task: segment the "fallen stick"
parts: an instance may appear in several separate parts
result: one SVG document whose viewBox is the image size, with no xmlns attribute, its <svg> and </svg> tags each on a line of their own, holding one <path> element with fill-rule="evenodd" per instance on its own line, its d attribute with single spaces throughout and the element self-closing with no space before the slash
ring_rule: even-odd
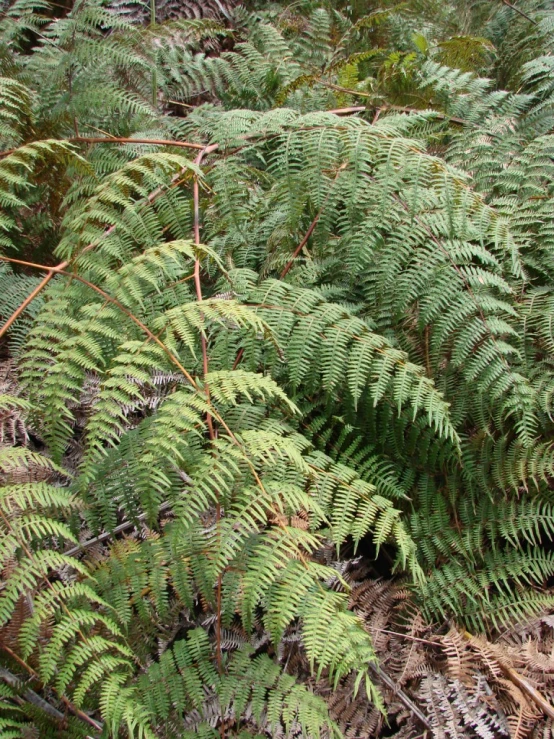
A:
<svg viewBox="0 0 554 739">
<path fill-rule="evenodd" d="M 531 684 L 528 680 L 521 675 L 514 669 L 505 663 L 495 653 L 495 658 L 500 668 L 507 678 L 512 682 L 538 707 L 550 718 L 554 720 L 554 708 L 546 698 L 535 688 Z M 474 639 L 473 635 L 464 630 L 461 633 L 464 639 L 471 643 Z"/>
</svg>

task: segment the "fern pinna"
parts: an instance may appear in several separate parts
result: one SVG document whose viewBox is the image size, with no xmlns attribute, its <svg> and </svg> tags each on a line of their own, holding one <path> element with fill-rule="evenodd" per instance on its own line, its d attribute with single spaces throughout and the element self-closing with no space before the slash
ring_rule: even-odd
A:
<svg viewBox="0 0 554 739">
<path fill-rule="evenodd" d="M 357 4 L 312 2 L 246 8 L 217 2 L 193 14 L 194 2 L 141 24 L 122 2 L 6 2 L 0 22 L 0 99 L 1 305 L 5 377 L 0 398 L 1 657 L 0 736 L 276 737 L 393 736 L 544 736 L 554 716 L 551 658 L 541 642 L 551 625 L 554 521 L 552 431 L 554 271 L 552 244 L 553 15 L 546 2 L 442 4 L 434 14 L 417 2 L 363 10 Z"/>
</svg>

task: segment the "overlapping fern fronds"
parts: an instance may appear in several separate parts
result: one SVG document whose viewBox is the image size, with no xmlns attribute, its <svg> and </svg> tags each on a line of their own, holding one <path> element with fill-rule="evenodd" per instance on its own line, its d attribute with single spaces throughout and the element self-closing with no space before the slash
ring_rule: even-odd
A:
<svg viewBox="0 0 554 739">
<path fill-rule="evenodd" d="M 360 551 L 377 575 L 402 578 L 421 623 L 458 624 L 443 640 L 450 665 L 463 629 L 490 637 L 552 607 L 553 451 L 552 147 L 554 70 L 550 60 L 552 15 L 545 3 L 455 5 L 431 15 L 417 3 L 377 9 L 360 18 L 354 6 L 309 2 L 221 14 L 231 29 L 211 19 L 132 24 L 121 3 L 77 2 L 62 12 L 53 3 L 18 0 L 0 18 L 0 247 L 0 309 L 18 376 L 17 396 L 0 400 L 2 435 L 0 642 L 7 686 L 0 698 L 2 731 L 18 737 L 38 726 L 55 733 L 61 707 L 72 714 L 71 726 L 130 736 L 335 736 L 355 730 L 335 707 L 340 694 L 366 705 L 364 732 L 380 731 L 383 702 L 374 680 L 386 686 L 370 633 L 338 561 Z M 405 739 L 424 727 L 465 735 L 527 737 L 539 719 L 499 678 L 484 645 L 479 656 L 491 669 L 505 705 L 522 709 L 506 721 L 482 706 L 483 682 L 463 665 L 427 675 L 403 704 L 416 718 L 397 734 Z M 401 688 L 421 666 L 417 661 L 393 672 Z M 42 689 L 47 709 L 27 698 Z"/>
</svg>

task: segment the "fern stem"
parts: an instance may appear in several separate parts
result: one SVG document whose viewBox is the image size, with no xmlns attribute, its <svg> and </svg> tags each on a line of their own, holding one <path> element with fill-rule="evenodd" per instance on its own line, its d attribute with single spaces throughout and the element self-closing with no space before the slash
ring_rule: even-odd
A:
<svg viewBox="0 0 554 739">
<path fill-rule="evenodd" d="M 193 187 L 194 207 L 194 238 L 196 244 L 200 244 L 200 229 L 199 194 L 198 179 L 195 175 Z M 218 667 L 221 668 L 221 596 L 221 572 L 218 578 L 218 598 L 219 604 L 216 625 L 216 637 L 219 647 L 217 651 Z M 205 155 L 214 152 L 219 149 L 219 144 L 213 144 L 205 147 L 198 155 L 195 160 L 195 164 L 200 165 Z M 195 281 L 198 300 L 202 301 L 202 295 L 199 268 L 200 270 L 199 260 L 195 261 Z M 245 454 L 245 459 L 260 489 L 265 492 L 263 483 L 250 459 Z M 242 449 L 241 445 L 231 430 L 218 414 L 218 419 L 235 444 Z M 207 349 L 204 336 L 202 345 L 205 373 L 207 372 L 208 362 Z M 300 561 L 308 568 L 308 562 L 299 547 L 297 553 Z M 218 499 L 216 511 L 216 522 L 220 521 L 220 505 Z M 277 520 L 277 524 L 281 529 L 286 529 L 285 525 Z M 209 403 L 209 388 L 206 388 L 207 397 Z M 223 725 L 220 730 L 224 731 Z M 209 419 L 212 414 L 208 414 Z"/>
<path fill-rule="evenodd" d="M 0 329 L 0 338 L 4 335 L 32 302 L 49 283 L 54 274 L 58 271 L 58 268 L 52 268 L 39 284 L 18 307 L 6 321 Z M 62 266 L 67 266 L 68 262 L 63 262 Z"/>
<path fill-rule="evenodd" d="M 195 175 L 193 185 L 194 215 L 194 242 L 198 247 L 200 244 L 200 219 L 199 190 L 198 177 Z M 203 298 L 200 275 L 200 262 L 197 256 L 195 261 L 194 274 L 194 278 L 197 298 L 198 302 L 202 302 Z M 201 334 L 201 341 L 203 361 L 203 371 L 204 377 L 208 374 L 209 368 L 209 362 L 207 348 L 207 342 L 205 333 L 202 329 Z M 213 441 L 215 437 L 211 415 L 207 413 L 207 421 L 210 439 Z M 204 147 L 195 160 L 195 164 L 200 166 L 203 157 L 208 147 Z M 209 403 L 209 387 L 206 386 L 206 393 Z"/>
<path fill-rule="evenodd" d="M 347 163 L 343 163 L 339 168 L 324 200 L 324 201 L 302 240 L 295 250 L 291 258 L 283 270 L 280 275 L 280 279 L 283 279 L 288 273 L 294 262 L 308 241 L 316 227 L 331 194 L 334 185 L 338 179 L 340 172 L 344 170 L 348 165 Z"/>
<path fill-rule="evenodd" d="M 22 704 L 26 701 L 48 714 L 59 722 L 64 720 L 64 714 L 43 698 L 34 691 L 30 689 L 25 689 L 22 693 L 23 698 L 15 697 L 14 699 L 18 704 Z M 0 667 L 0 676 L 6 684 L 16 689 L 21 687 L 21 680 L 10 671 L 3 667 Z"/>
<path fill-rule="evenodd" d="M 219 571 L 217 581 L 216 626 L 216 655 L 218 670 L 221 675 L 222 669 L 221 630 L 221 607 L 222 585 L 222 573 Z M 196 245 L 200 245 L 200 213 L 198 176 L 195 176 L 193 186 L 194 210 L 194 240 Z M 203 298 L 200 274 L 200 262 L 198 257 L 195 262 L 194 274 L 196 291 L 198 302 L 202 302 Z M 201 343 L 202 349 L 204 378 L 208 374 L 209 366 L 209 360 L 205 333 L 201 330 Z M 221 506 L 218 490 L 216 506 L 216 529 L 218 540 L 220 536 Z M 215 439 L 212 417 L 209 412 L 206 418 L 211 442 Z M 200 165 L 206 149 L 206 146 L 198 155 L 195 160 L 195 164 Z M 210 404 L 210 392 L 209 387 L 206 383 L 205 388 L 207 399 Z M 224 735 L 223 715 L 222 714 L 221 735 L 222 739 Z"/>
<path fill-rule="evenodd" d="M 362 97 L 370 99 L 374 97 L 372 94 L 354 90 L 321 80 L 317 80 L 318 84 L 333 90 L 354 96 Z M 421 113 L 424 109 L 388 104 L 384 104 L 377 107 L 377 112 L 389 110 L 410 113 Z M 477 128 L 477 125 L 460 118 L 448 115 L 431 109 L 437 118 L 461 125 L 471 125 Z M 328 111 L 332 113 L 337 111 Z"/>
<path fill-rule="evenodd" d="M 116 299 L 111 296 L 101 288 L 75 273 L 60 269 L 60 267 L 53 268 L 7 257 L 0 255 L 0 260 L 19 264 L 31 267 L 50 271 L 70 277 L 79 281 L 100 294 L 109 302 L 113 304 L 117 307 L 145 332 L 150 339 L 160 346 L 169 359 L 175 364 L 192 386 L 194 389 L 198 390 L 198 385 L 192 376 L 183 366 L 167 347 L 155 334 L 132 313 Z"/>
<path fill-rule="evenodd" d="M 216 656 L 218 672 L 222 674 L 221 622 L 222 588 L 222 574 L 220 571 L 217 578 L 216 595 Z M 193 185 L 194 213 L 194 240 L 196 245 L 200 245 L 200 213 L 198 177 L 195 175 Z M 198 257 L 195 261 L 194 275 L 198 303 L 203 301 L 202 289 L 200 275 L 200 262 Z M 204 378 L 208 374 L 209 362 L 205 332 L 201 330 L 201 343 L 202 349 Z M 218 489 L 216 505 L 216 531 L 218 543 L 220 539 L 221 503 Z M 211 442 L 215 439 L 215 435 L 211 413 L 207 413 L 206 418 Z M 220 737 L 224 739 L 225 732 L 224 714 L 221 710 Z M 198 155 L 194 161 L 199 167 L 207 148 L 205 147 Z M 205 384 L 205 391 L 208 402 L 211 406 L 209 385 Z"/>
<path fill-rule="evenodd" d="M 61 139 L 57 139 L 57 141 L 68 143 L 103 144 L 142 144 L 160 146 L 171 146 L 199 150 L 205 149 L 204 145 L 190 142 L 184 142 L 161 139 L 135 138 L 129 137 L 114 137 L 110 136 L 102 137 L 89 137 L 81 135 Z M 0 152 L 0 159 L 8 156 L 17 151 L 17 148 L 13 148 Z"/>
<path fill-rule="evenodd" d="M 425 359 L 425 363 L 427 375 L 430 379 L 432 376 L 429 347 L 430 331 L 430 327 L 428 324 L 425 328 L 424 345 Z"/>
<path fill-rule="evenodd" d="M 240 362 L 244 353 L 244 348 L 240 348 L 237 354 L 233 364 L 232 369 L 233 371 L 237 369 L 238 365 Z"/>
<path fill-rule="evenodd" d="M 173 146 L 200 150 L 206 148 L 201 144 L 197 144 L 190 142 L 185 142 L 161 139 L 136 138 L 128 137 L 90 137 L 79 135 L 65 140 L 74 143 L 92 143 L 96 144 L 109 143 L 133 144 L 134 143 L 161 146 Z"/>
<path fill-rule="evenodd" d="M 408 634 L 405 634 L 387 629 L 373 628 L 369 627 L 371 632 L 376 632 L 383 633 L 395 636 L 412 641 L 425 644 L 437 648 L 441 648 L 440 642 L 430 640 L 412 636 Z"/>
<path fill-rule="evenodd" d="M 74 556 L 80 553 L 94 545 L 108 540 L 120 533 L 136 526 L 137 522 L 143 521 L 148 517 L 148 513 L 143 513 L 138 515 L 135 520 L 125 521 L 117 526 L 111 531 L 105 532 L 83 542 L 64 552 L 65 556 Z M 158 505 L 158 513 L 164 512 L 170 508 L 170 505 L 167 501 Z"/>
<path fill-rule="evenodd" d="M 334 109 L 325 112 L 340 116 L 343 115 L 348 115 L 356 113 L 367 112 L 367 106 L 352 106 L 350 107 Z"/>
<path fill-rule="evenodd" d="M 158 87 L 157 78 L 157 70 L 154 64 L 152 71 L 152 105 L 155 110 L 157 106 Z M 156 0 L 150 0 L 150 27 L 156 26 Z"/>
</svg>

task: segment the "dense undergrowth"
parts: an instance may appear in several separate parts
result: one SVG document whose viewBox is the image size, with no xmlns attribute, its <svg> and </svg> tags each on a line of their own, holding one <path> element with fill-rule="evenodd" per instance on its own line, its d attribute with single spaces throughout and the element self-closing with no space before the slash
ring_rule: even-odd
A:
<svg viewBox="0 0 554 739">
<path fill-rule="evenodd" d="M 554 595 L 554 208 L 554 12 L 547 1 L 357 2 L 234 3 L 222 0 L 163 0 L 149 5 L 131 0 L 4 0 L 0 20 L 0 299 L 3 380 L 0 398 L 0 564 L 0 738 L 17 737 L 476 737 L 548 737 L 552 731 Z"/>
</svg>

